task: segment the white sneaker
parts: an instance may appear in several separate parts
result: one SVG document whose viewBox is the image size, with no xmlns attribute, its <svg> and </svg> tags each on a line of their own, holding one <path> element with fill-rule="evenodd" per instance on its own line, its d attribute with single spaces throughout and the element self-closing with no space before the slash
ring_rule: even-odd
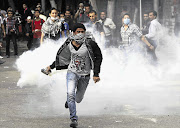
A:
<svg viewBox="0 0 180 128">
<path fill-rule="evenodd" d="M 0 59 L 3 59 L 2 55 L 1 57 L 0 55 Z"/>
</svg>

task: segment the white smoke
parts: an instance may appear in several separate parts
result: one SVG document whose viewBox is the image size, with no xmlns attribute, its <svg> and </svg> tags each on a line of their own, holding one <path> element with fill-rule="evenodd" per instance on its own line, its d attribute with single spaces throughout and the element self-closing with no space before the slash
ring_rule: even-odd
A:
<svg viewBox="0 0 180 128">
<path fill-rule="evenodd" d="M 131 54 L 128 58 L 123 56 L 123 52 L 117 48 L 104 49 L 104 44 L 100 43 L 100 38 L 95 35 L 95 38 L 102 50 L 103 59 L 100 76 L 101 81 L 95 85 L 92 79 L 91 80 L 82 103 L 77 104 L 78 115 L 114 114 L 175 114 L 180 114 L 178 111 L 172 111 L 180 106 L 179 98 L 179 94 L 177 87 L 179 80 L 178 76 L 180 73 L 180 60 L 179 51 L 180 53 L 179 39 L 174 36 L 170 36 L 166 33 L 156 51 L 159 63 L 156 67 L 150 64 L 147 58 L 142 52 Z M 31 114 L 38 115 L 39 111 L 44 116 L 66 115 L 70 113 L 64 109 L 64 104 L 66 100 L 66 70 L 58 71 L 53 70 L 52 76 L 47 76 L 41 73 L 41 69 L 46 67 L 52 63 L 55 59 L 56 54 L 59 48 L 65 40 L 59 40 L 58 42 L 46 41 L 41 47 L 36 49 L 33 51 L 28 51 L 19 57 L 16 63 L 18 71 L 21 73 L 21 77 L 16 85 L 24 88 L 29 87 L 33 88 L 34 92 L 35 93 L 26 100 L 33 101 L 26 105 L 27 111 L 31 111 Z M 40 109 L 35 109 L 37 105 Z"/>
</svg>

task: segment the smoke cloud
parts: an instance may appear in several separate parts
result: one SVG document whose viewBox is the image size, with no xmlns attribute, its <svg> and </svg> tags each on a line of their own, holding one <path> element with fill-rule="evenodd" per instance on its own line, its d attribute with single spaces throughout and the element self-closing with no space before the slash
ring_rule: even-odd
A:
<svg viewBox="0 0 180 128">
<path fill-rule="evenodd" d="M 153 114 L 180 114 L 179 107 L 180 106 L 178 85 L 180 72 L 180 48 L 179 44 L 180 40 L 174 36 L 169 36 L 165 30 L 163 38 L 157 48 L 156 53 L 159 60 L 157 66 L 150 65 L 147 57 L 142 51 L 133 53 L 127 56 L 118 48 L 112 48 L 106 49 L 98 36 L 94 36 L 102 51 L 103 59 L 100 76 L 101 80 L 99 83 L 95 84 L 92 79 L 91 79 L 83 100 L 80 104 L 77 104 L 77 109 L 78 115 L 88 115 L 111 114 L 115 114 L 134 115 L 138 114 L 142 115 Z M 28 104 L 24 104 L 24 106 L 31 116 L 53 116 L 68 115 L 69 111 L 64 109 L 64 104 L 66 100 L 66 70 L 58 71 L 53 70 L 52 74 L 51 76 L 47 76 L 41 73 L 41 69 L 46 67 L 52 63 L 55 59 L 56 53 L 65 40 L 65 39 L 55 42 L 48 40 L 39 48 L 38 48 L 33 51 L 27 51 L 20 56 L 16 63 L 17 69 L 21 73 L 21 77 L 16 85 L 22 88 L 32 88 L 33 92 L 27 97 Z M 139 46 L 143 42 L 139 42 Z"/>
</svg>

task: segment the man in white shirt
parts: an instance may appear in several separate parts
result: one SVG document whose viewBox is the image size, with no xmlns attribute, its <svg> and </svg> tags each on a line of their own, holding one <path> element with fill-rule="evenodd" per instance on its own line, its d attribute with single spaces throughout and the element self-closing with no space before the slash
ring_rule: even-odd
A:
<svg viewBox="0 0 180 128">
<path fill-rule="evenodd" d="M 156 58 L 155 50 L 159 41 L 161 30 L 162 32 L 162 28 L 161 25 L 156 18 L 157 18 L 157 12 L 155 11 L 150 11 L 149 13 L 149 17 L 151 21 L 151 23 L 149 29 L 149 33 L 145 35 L 148 40 L 151 44 L 152 45 L 154 46 L 154 50 L 151 50 L 147 49 L 147 52 L 151 57 L 154 61 L 157 61 L 157 56 Z"/>
<path fill-rule="evenodd" d="M 113 45 L 112 35 L 112 31 L 116 29 L 116 26 L 112 20 L 112 19 L 106 17 L 106 14 L 103 10 L 100 14 L 100 18 L 99 22 L 103 25 L 103 28 L 105 36 L 106 41 L 105 42 L 105 47 L 107 48 Z"/>
</svg>

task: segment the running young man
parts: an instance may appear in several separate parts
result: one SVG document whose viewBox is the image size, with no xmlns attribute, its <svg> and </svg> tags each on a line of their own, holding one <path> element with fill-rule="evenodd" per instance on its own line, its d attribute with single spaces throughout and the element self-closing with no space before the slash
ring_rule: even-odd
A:
<svg viewBox="0 0 180 128">
<path fill-rule="evenodd" d="M 71 124 L 70 122 L 70 127 L 75 127 L 78 125 L 77 120 L 78 120 L 78 116 L 76 114 L 76 104 L 75 102 L 79 103 L 81 102 L 83 98 L 90 79 L 90 73 L 92 68 L 93 72 L 93 79 L 95 83 L 101 80 L 99 76 L 102 59 L 102 56 L 101 51 L 96 42 L 86 36 L 86 29 L 84 25 L 80 23 L 78 23 L 74 25 L 73 31 L 73 35 L 69 36 L 67 40 L 65 42 L 60 48 L 57 53 L 56 59 L 53 63 L 53 64 L 47 67 L 47 72 L 48 70 L 56 68 L 56 70 L 67 69 L 68 69 L 66 78 L 67 80 L 67 102 L 66 102 L 64 107 L 69 108 L 70 114 Z"/>
</svg>

